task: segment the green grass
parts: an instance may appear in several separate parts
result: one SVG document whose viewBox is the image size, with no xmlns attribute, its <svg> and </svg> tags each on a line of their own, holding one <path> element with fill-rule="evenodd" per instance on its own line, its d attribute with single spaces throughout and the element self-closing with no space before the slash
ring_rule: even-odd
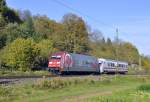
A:
<svg viewBox="0 0 150 102">
<path fill-rule="evenodd" d="M 150 100 L 150 93 L 148 92 L 146 92 L 134 89 L 135 88 L 131 89 L 133 88 L 129 89 L 128 89 L 116 92 L 112 92 L 112 94 L 110 95 L 97 96 L 89 98 L 83 101 L 86 102 L 149 102 Z"/>
<path fill-rule="evenodd" d="M 150 92 L 150 84 L 144 84 L 140 86 L 137 88 L 137 89 L 141 91 Z"/>
<path fill-rule="evenodd" d="M 25 72 L 19 71 L 1 71 L 0 69 L 0 75 L 1 77 L 12 76 L 27 76 L 40 75 L 48 75 L 51 74 L 47 71 L 29 71 Z"/>
<path fill-rule="evenodd" d="M 150 98 L 150 94 L 149 91 L 145 91 L 150 89 L 149 84 L 150 86 L 150 77 L 148 76 L 120 76 L 115 77 L 109 76 L 102 76 L 104 77 L 94 80 L 93 77 L 83 78 L 69 78 L 64 79 L 58 78 L 51 80 L 45 79 L 36 81 L 33 85 L 31 84 L 21 86 L 19 85 L 11 86 L 3 87 L 5 86 L 0 87 L 0 102 L 149 102 Z"/>
<path fill-rule="evenodd" d="M 142 75 L 150 75 L 150 70 L 142 69 L 140 69 L 140 71 L 138 67 L 134 68 L 130 67 L 127 69 L 129 69 L 127 74 L 132 75 L 139 75 L 137 74 Z"/>
<path fill-rule="evenodd" d="M 133 78 L 128 79 L 130 80 L 125 80 L 125 82 L 129 85 L 127 89 L 122 89 L 118 91 L 112 91 L 111 89 L 112 93 L 108 95 L 96 96 L 88 98 L 82 101 L 85 102 L 149 102 L 150 100 L 150 84 L 149 79 L 150 81 L 149 77 L 135 77 Z M 118 90 L 117 88 L 116 90 Z M 132 80 L 133 79 L 135 80 Z"/>
</svg>

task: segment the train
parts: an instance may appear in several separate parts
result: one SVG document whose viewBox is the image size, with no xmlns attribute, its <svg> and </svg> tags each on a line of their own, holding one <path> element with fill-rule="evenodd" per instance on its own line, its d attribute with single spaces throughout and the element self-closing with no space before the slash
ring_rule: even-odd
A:
<svg viewBox="0 0 150 102">
<path fill-rule="evenodd" d="M 68 73 L 76 72 L 85 73 L 83 72 L 92 73 L 100 73 L 98 74 L 107 73 L 112 73 L 116 72 L 123 73 L 127 73 L 128 71 L 128 64 L 127 62 L 111 60 L 102 58 L 97 58 L 93 56 L 81 54 L 70 53 L 66 52 L 57 52 L 55 53 L 54 53 L 50 56 L 48 64 L 48 70 L 53 73 L 57 74 Z"/>
</svg>

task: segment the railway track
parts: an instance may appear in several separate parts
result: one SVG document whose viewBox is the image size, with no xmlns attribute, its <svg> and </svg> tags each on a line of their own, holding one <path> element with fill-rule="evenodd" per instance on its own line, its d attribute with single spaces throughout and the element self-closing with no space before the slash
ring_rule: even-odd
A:
<svg viewBox="0 0 150 102">
<path fill-rule="evenodd" d="M 37 76 L 6 76 L 0 77 L 0 85 L 8 85 L 15 84 L 19 82 L 19 83 L 25 81 L 31 80 L 35 80 L 45 78 L 49 78 L 49 79 L 58 77 L 65 78 L 85 78 L 89 76 L 93 76 L 97 77 L 100 75 L 91 75 L 87 74 L 89 75 L 60 75 L 62 76 L 58 75 L 51 75 Z"/>
<path fill-rule="evenodd" d="M 57 77 L 53 75 L 43 75 L 45 76 L 40 75 L 38 76 L 1 76 L 0 79 L 0 85 L 6 85 L 19 83 L 25 81 L 32 80 L 36 80 L 42 78 L 53 77 Z"/>
</svg>

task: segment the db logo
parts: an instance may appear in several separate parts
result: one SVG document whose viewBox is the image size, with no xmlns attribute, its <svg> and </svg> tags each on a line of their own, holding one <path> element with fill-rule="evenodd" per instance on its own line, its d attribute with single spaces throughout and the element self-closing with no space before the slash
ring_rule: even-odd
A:
<svg viewBox="0 0 150 102">
<path fill-rule="evenodd" d="M 65 61 L 66 65 L 65 63 L 66 67 L 72 67 L 73 62 L 72 59 L 71 55 L 70 54 L 66 54 L 65 59 Z"/>
</svg>

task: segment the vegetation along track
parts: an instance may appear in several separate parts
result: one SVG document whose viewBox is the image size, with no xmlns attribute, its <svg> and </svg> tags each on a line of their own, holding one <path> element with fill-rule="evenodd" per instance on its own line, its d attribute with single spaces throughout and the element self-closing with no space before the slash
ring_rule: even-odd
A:
<svg viewBox="0 0 150 102">
<path fill-rule="evenodd" d="M 105 76 L 109 78 L 111 77 L 115 77 L 117 75 L 65 75 L 61 76 L 53 75 L 43 75 L 45 76 L 40 75 L 38 76 L 6 76 L 0 77 L 0 85 L 9 85 L 21 83 L 27 82 L 25 83 L 33 82 L 33 80 L 36 80 L 42 78 L 54 78 L 58 77 L 65 78 L 86 78 L 90 76 L 91 77 L 94 79 L 100 78 L 101 77 L 105 77 Z M 150 76 L 148 75 L 140 75 L 138 74 L 139 75 L 132 74 L 134 75 L 131 74 L 129 75 L 118 75 L 121 76 Z"/>
</svg>

